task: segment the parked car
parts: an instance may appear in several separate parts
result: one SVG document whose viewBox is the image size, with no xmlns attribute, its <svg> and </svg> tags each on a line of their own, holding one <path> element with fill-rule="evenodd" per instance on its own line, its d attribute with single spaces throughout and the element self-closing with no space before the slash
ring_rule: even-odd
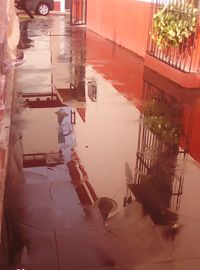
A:
<svg viewBox="0 0 200 270">
<path fill-rule="evenodd" d="M 26 5 L 29 10 L 32 11 L 36 12 L 39 15 L 45 16 L 49 14 L 48 13 L 54 9 L 54 0 L 26 0 Z M 17 8 L 21 9 L 20 8 L 20 0 L 15 0 Z"/>
</svg>

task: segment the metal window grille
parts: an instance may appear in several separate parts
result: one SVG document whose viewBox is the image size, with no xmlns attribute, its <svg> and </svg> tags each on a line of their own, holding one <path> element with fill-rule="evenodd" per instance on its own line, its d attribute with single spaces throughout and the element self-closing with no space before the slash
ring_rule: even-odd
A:
<svg viewBox="0 0 200 270">
<path fill-rule="evenodd" d="M 71 3 L 71 10 L 70 21 L 71 25 L 85 25 L 87 21 L 87 0 L 72 0 Z"/>
<path fill-rule="evenodd" d="M 96 81 L 89 81 L 88 84 L 88 96 L 92 102 L 96 102 L 97 100 L 97 85 Z"/>
<path fill-rule="evenodd" d="M 199 10 L 198 5 L 199 0 L 188 1 L 186 0 L 155 0 L 151 5 L 150 21 L 149 26 L 149 32 L 147 48 L 147 54 L 154 57 L 163 62 L 181 71 L 188 73 L 200 73 L 200 35 L 199 14 Z M 169 11 L 175 19 L 175 23 L 179 24 L 183 18 L 183 20 L 187 21 L 191 20 L 191 16 L 194 16 L 195 25 L 189 37 L 184 37 L 182 41 L 175 45 L 160 48 L 156 42 L 154 36 L 155 32 L 159 34 L 159 31 L 155 31 L 155 16 L 157 14 L 164 9 L 165 9 L 165 13 Z M 191 15 L 191 11 L 187 8 L 190 3 L 192 8 L 197 8 L 195 16 Z M 183 7 L 180 9 L 180 5 Z M 174 34 L 177 34 L 176 30 Z M 170 31 L 169 29 L 165 31 Z"/>
</svg>

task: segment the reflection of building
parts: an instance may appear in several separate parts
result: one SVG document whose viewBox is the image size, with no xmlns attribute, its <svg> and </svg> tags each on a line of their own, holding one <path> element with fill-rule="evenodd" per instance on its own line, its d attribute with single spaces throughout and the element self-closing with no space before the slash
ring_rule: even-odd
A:
<svg viewBox="0 0 200 270">
<path fill-rule="evenodd" d="M 58 141 L 60 148 L 60 152 L 63 157 L 63 159 L 69 170 L 69 173 L 71 177 L 71 180 L 74 186 L 80 201 L 85 206 L 89 205 L 93 205 L 97 197 L 97 196 L 90 183 L 89 184 L 87 173 L 84 168 L 81 164 L 78 156 L 74 149 L 75 143 L 75 135 L 73 130 L 73 126 L 75 123 L 75 113 L 72 107 L 67 106 L 62 108 L 61 108 L 56 112 L 58 119 L 58 123 L 59 127 L 58 132 Z"/>
<path fill-rule="evenodd" d="M 46 166 L 49 167 L 56 166 L 62 164 L 64 164 L 64 160 L 62 155 L 60 152 L 40 153 L 36 152 L 38 153 L 32 153 L 24 154 L 23 157 L 23 166 L 24 168 L 37 167 L 42 167 Z M 23 97 L 25 101 L 27 106 L 32 109 L 39 108 L 48 108 L 59 107 L 61 108 L 65 106 L 61 102 L 57 95 L 58 94 L 53 93 L 53 89 L 51 93 L 47 93 L 41 94 L 40 93 L 22 94 L 22 99 Z"/>
<path fill-rule="evenodd" d="M 181 113 L 180 106 L 177 101 L 170 97 L 165 95 L 162 91 L 146 82 L 144 82 L 144 109 L 141 118 L 139 133 L 137 156 L 135 175 L 132 184 L 128 183 L 129 187 L 134 194 L 137 200 L 141 202 L 146 210 L 149 212 L 154 222 L 163 224 L 176 222 L 176 215 L 171 211 L 177 211 L 180 206 L 180 200 L 183 190 L 183 171 L 181 165 L 186 153 L 179 147 L 179 142 L 181 135 L 180 128 L 181 120 Z M 178 132 L 173 134 L 174 131 Z"/>
<path fill-rule="evenodd" d="M 37 167 L 42 167 L 46 166 L 49 167 L 56 166 L 62 164 L 64 164 L 64 161 L 62 156 L 60 152 L 56 152 L 52 153 L 38 153 L 24 154 L 23 157 L 23 166 L 24 168 Z"/>
<path fill-rule="evenodd" d="M 55 107 L 59 107 L 66 106 L 62 104 L 57 94 L 53 93 L 49 93 L 39 94 L 40 93 L 32 94 L 22 94 L 22 98 L 23 97 L 25 101 L 27 106 L 31 108 L 46 108 Z"/>
<path fill-rule="evenodd" d="M 88 179 L 87 173 L 84 168 L 80 163 L 80 160 L 76 152 L 73 149 L 72 153 L 73 152 L 71 160 L 69 160 L 67 164 L 71 178 L 72 182 L 75 187 L 77 194 L 81 203 L 86 206 L 89 205 L 93 205 L 96 200 L 97 200 L 97 196 L 93 188 L 89 182 Z"/>
<path fill-rule="evenodd" d="M 58 129 L 58 142 L 60 149 L 58 152 L 38 153 L 32 153 L 24 154 L 23 157 L 23 164 L 24 168 L 35 167 L 45 167 L 43 166 L 51 167 L 67 163 L 66 158 L 70 159 L 71 155 L 70 154 L 71 149 L 74 145 L 75 142 L 72 125 L 75 124 L 75 112 L 71 109 L 73 108 L 69 107 L 63 106 L 65 107 L 60 107 L 60 109 L 56 112 L 58 119 L 59 128 Z M 43 101 L 39 102 L 39 105 L 36 100 L 34 108 L 47 108 L 44 106 L 52 107 L 57 104 L 51 103 L 49 105 L 48 101 Z M 41 106 L 44 105 L 43 107 Z"/>
<path fill-rule="evenodd" d="M 70 67 L 69 65 L 70 81 L 66 86 L 61 88 L 56 86 L 55 90 L 61 101 L 65 104 L 74 107 L 80 115 L 84 122 L 85 120 L 85 104 L 86 100 L 85 93 L 85 65 L 86 55 L 85 44 L 86 34 L 85 29 L 81 28 L 75 28 L 69 33 L 71 34 L 70 39 Z"/>
<path fill-rule="evenodd" d="M 8 14 L 7 13 L 7 2 L 2 2 L 1 5 L 0 13 L 1 17 L 0 28 L 0 111 L 4 109 L 5 108 L 4 104 L 5 100 L 5 93 L 6 75 L 6 62 L 8 62 L 8 47 L 6 31 L 7 23 L 8 19 L 7 18 Z"/>
</svg>

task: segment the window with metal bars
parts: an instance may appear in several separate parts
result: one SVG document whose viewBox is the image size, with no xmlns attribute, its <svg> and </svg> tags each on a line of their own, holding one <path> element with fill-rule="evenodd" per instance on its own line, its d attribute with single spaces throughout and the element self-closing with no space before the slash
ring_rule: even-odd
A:
<svg viewBox="0 0 200 270">
<path fill-rule="evenodd" d="M 190 1 L 186 0 L 157 0 L 151 3 L 151 11 L 149 27 L 149 32 L 147 48 L 147 54 L 148 54 L 181 71 L 189 73 L 200 73 L 200 34 L 199 11 L 199 0 Z"/>
</svg>

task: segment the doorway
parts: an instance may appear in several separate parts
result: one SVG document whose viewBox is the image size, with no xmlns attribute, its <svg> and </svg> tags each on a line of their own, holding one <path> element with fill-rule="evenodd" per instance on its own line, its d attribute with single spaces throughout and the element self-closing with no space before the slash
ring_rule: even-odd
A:
<svg viewBox="0 0 200 270">
<path fill-rule="evenodd" d="M 87 20 L 87 0 L 70 0 L 71 2 L 71 12 L 70 21 L 71 25 L 85 25 Z"/>
</svg>

